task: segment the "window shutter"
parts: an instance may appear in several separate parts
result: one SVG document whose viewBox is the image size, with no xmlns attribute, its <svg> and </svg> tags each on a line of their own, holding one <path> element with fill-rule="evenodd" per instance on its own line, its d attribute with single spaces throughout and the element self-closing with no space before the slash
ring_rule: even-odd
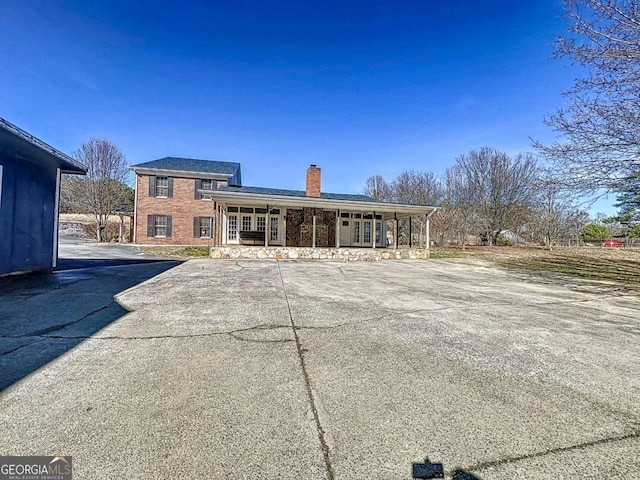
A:
<svg viewBox="0 0 640 480">
<path fill-rule="evenodd" d="M 167 216 L 166 229 L 166 237 L 169 238 L 171 237 L 172 231 L 172 216 Z"/>
<path fill-rule="evenodd" d="M 149 176 L 149 196 L 151 197 L 155 197 L 156 181 L 156 177 L 154 176 Z"/>
<path fill-rule="evenodd" d="M 154 215 L 148 215 L 147 218 L 147 237 L 154 237 L 155 220 Z"/>
<path fill-rule="evenodd" d="M 173 196 L 173 177 L 168 177 L 168 191 L 167 196 L 168 198 L 172 198 Z"/>
<path fill-rule="evenodd" d="M 193 237 L 195 238 L 199 238 L 200 236 L 200 217 L 194 217 L 193 220 Z"/>
<path fill-rule="evenodd" d="M 195 182 L 195 191 L 194 198 L 197 199 L 201 199 L 202 197 L 201 193 L 199 191 L 202 187 L 202 183 L 201 179 L 196 179 Z"/>
</svg>

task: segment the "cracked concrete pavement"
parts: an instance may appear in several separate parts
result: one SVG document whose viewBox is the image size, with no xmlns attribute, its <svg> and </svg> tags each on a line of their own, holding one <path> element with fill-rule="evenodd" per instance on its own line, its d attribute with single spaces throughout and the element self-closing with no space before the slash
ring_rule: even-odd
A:
<svg viewBox="0 0 640 480">
<path fill-rule="evenodd" d="M 72 454 L 77 478 L 238 478 L 411 479 L 411 464 L 425 459 L 443 463 L 449 478 L 457 468 L 483 479 L 640 478 L 640 297 L 616 285 L 538 277 L 465 260 L 395 261 L 375 263 L 281 261 L 213 261 L 204 259 L 169 265 L 164 262 L 140 266 L 137 277 L 120 265 L 73 271 L 77 276 L 31 291 L 2 289 L 0 334 L 2 377 L 17 365 L 28 364 L 26 377 L 9 378 L 0 397 L 0 454 Z M 28 363 L 41 350 L 49 352 L 40 365 Z"/>
</svg>

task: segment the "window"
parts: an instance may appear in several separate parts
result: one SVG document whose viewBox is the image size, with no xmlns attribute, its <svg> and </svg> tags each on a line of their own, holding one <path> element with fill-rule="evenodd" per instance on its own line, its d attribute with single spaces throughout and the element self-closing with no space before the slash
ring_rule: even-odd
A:
<svg viewBox="0 0 640 480">
<path fill-rule="evenodd" d="M 169 184 L 168 177 L 156 177 L 155 194 L 156 197 L 168 197 L 168 188 Z"/>
<path fill-rule="evenodd" d="M 156 215 L 154 225 L 154 237 L 166 237 L 167 229 L 167 217 L 163 215 Z"/>
<path fill-rule="evenodd" d="M 156 197 L 173 198 L 173 177 L 161 176 L 149 176 L 149 197 Z"/>
<path fill-rule="evenodd" d="M 243 231 L 247 231 L 251 230 L 252 224 L 252 216 L 244 215 L 242 217 L 241 230 Z"/>
<path fill-rule="evenodd" d="M 172 231 L 172 217 L 167 215 L 147 215 L 147 237 L 163 237 L 170 238 Z"/>
<path fill-rule="evenodd" d="M 270 241 L 278 241 L 279 239 L 279 219 L 276 217 L 271 217 L 270 220 L 271 225 L 270 232 Z"/>
<path fill-rule="evenodd" d="M 194 217 L 194 221 L 193 225 L 194 229 L 193 234 L 194 238 L 212 238 L 212 217 Z"/>
<path fill-rule="evenodd" d="M 375 227 L 375 239 L 376 243 L 380 243 L 381 241 L 381 222 L 376 222 Z"/>
<path fill-rule="evenodd" d="M 227 220 L 228 224 L 227 241 L 236 241 L 238 238 L 238 216 L 234 214 L 235 215 L 229 215 Z"/>
<path fill-rule="evenodd" d="M 257 216 L 256 219 L 256 230 L 259 231 L 266 231 L 266 220 L 265 216 Z"/>
<path fill-rule="evenodd" d="M 210 179 L 205 179 L 201 180 L 201 189 L 204 190 L 214 190 L 215 188 L 215 181 Z"/>
<path fill-rule="evenodd" d="M 202 193 L 203 190 L 217 190 L 217 181 L 210 179 L 196 179 L 194 183 L 194 198 L 197 199 L 208 200 L 212 200 L 211 193 Z"/>
<path fill-rule="evenodd" d="M 363 242 L 366 243 L 370 243 L 371 241 L 371 221 L 364 221 L 364 229 Z"/>
</svg>

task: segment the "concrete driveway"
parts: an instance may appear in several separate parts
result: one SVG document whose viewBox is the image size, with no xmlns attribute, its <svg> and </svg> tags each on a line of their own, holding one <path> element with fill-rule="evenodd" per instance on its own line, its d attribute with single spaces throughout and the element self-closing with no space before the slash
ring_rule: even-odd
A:
<svg viewBox="0 0 640 480">
<path fill-rule="evenodd" d="M 636 294 L 615 286 L 539 278 L 466 261 L 444 260 L 367 263 L 193 260 L 177 266 L 115 295 L 124 311 L 100 330 L 87 335 L 80 322 L 36 335 L 43 342 L 78 342 L 0 394 L 0 454 L 73 454 L 76 478 L 207 478 L 410 479 L 412 462 L 443 462 L 448 477 L 489 479 L 640 478 L 640 300 Z M 19 349 L 0 357 L 6 365 L 27 360 Z"/>
</svg>

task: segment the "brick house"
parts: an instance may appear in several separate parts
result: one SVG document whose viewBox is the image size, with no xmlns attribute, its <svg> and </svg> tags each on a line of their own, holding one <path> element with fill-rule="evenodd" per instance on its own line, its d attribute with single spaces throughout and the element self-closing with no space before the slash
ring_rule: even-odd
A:
<svg viewBox="0 0 640 480">
<path fill-rule="evenodd" d="M 214 190 L 225 185 L 241 185 L 241 171 L 239 163 L 202 160 L 171 157 L 156 160 L 132 166 L 136 176 L 135 190 L 134 243 L 148 244 L 211 245 L 215 223 L 214 210 L 210 196 L 200 192 L 204 190 Z"/>
<path fill-rule="evenodd" d="M 321 169 L 312 164 L 307 170 L 305 191 L 243 186 L 241 180 L 241 169 L 238 163 L 168 157 L 132 166 L 136 176 L 135 224 L 134 242 L 140 244 L 221 245 L 246 245 L 325 248 L 358 247 L 375 248 L 398 247 L 398 218 L 424 216 L 428 240 L 429 216 L 438 208 L 432 206 L 385 203 L 364 195 L 327 193 L 321 191 Z"/>
</svg>

